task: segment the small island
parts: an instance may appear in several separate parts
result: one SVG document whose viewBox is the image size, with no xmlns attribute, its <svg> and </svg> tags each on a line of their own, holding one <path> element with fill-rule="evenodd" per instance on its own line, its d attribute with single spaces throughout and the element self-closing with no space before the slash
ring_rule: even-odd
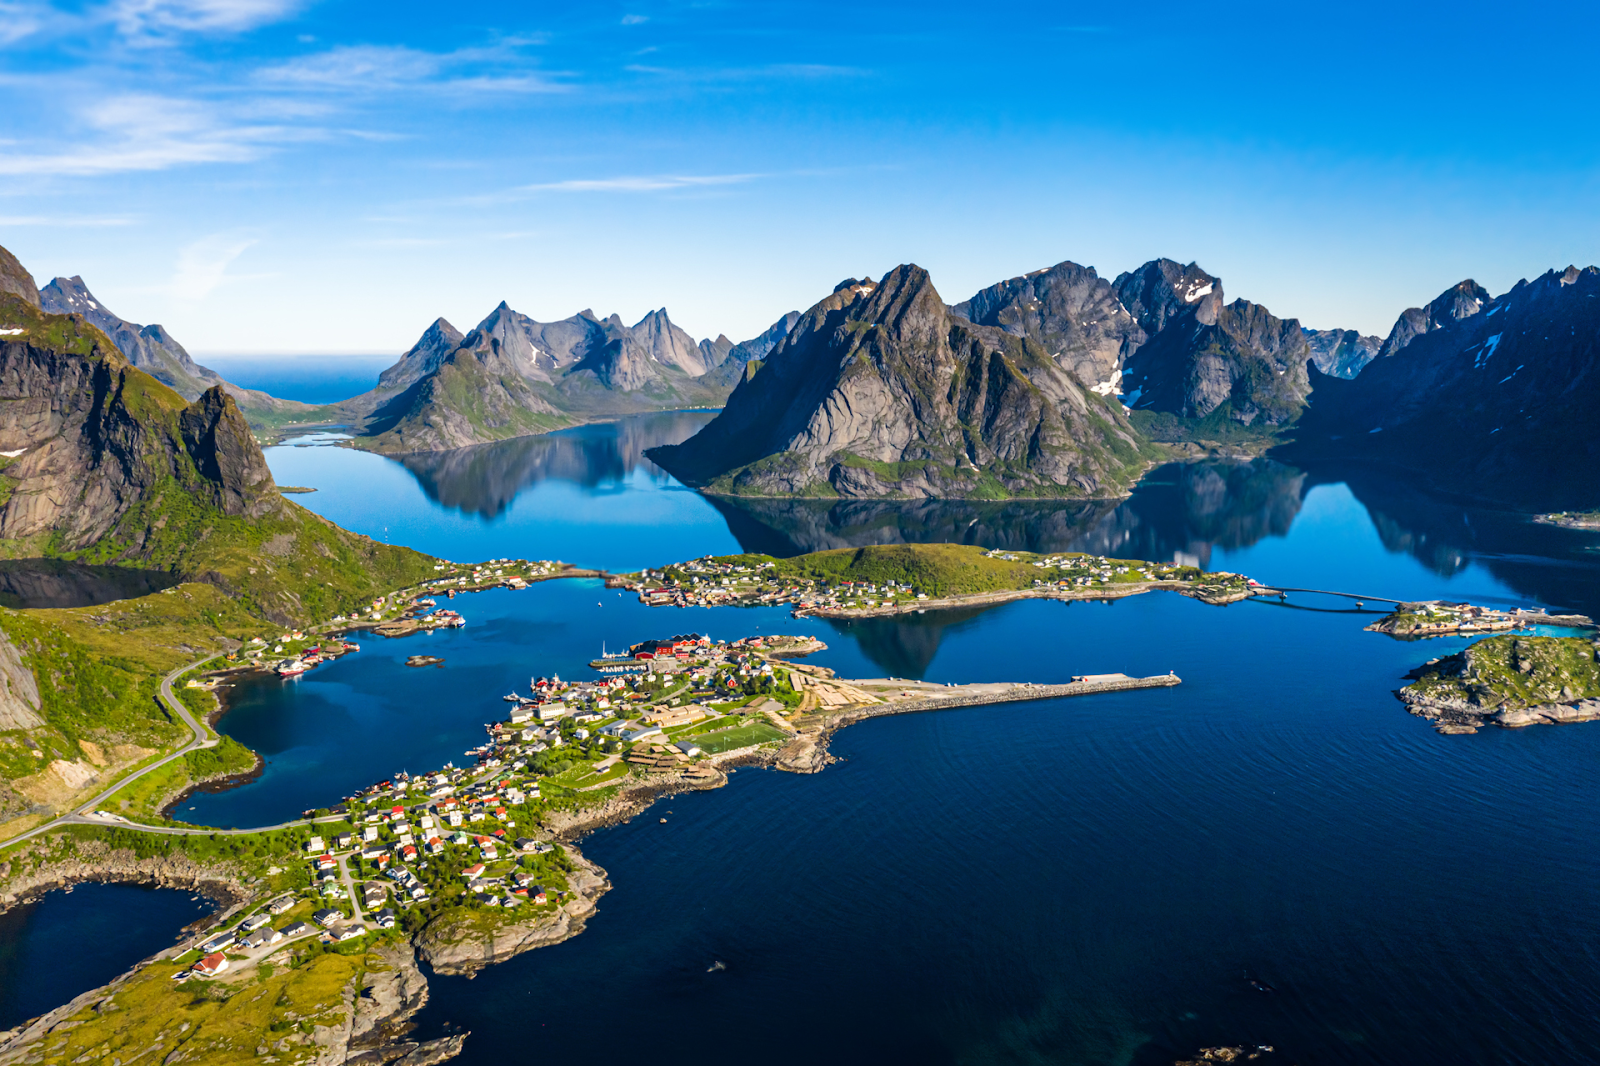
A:
<svg viewBox="0 0 1600 1066">
<path fill-rule="evenodd" d="M 1031 553 L 953 544 L 912 544 L 826 550 L 784 559 L 758 554 L 712 556 L 612 578 L 606 584 L 636 592 L 641 602 L 652 606 L 791 605 L 795 617 L 859 618 L 1001 603 L 1016 599 L 1109 600 L 1158 590 L 1175 592 L 1217 605 L 1249 599 L 1261 587 L 1243 576 L 1168 563 L 1112 559 L 1085 553 Z"/>
<path fill-rule="evenodd" d="M 1580 637 L 1543 637 L 1517 634 L 1482 639 L 1457 654 L 1432 660 L 1408 675 L 1414 682 L 1396 693 L 1412 713 L 1431 720 L 1442 734 L 1472 733 L 1486 724 L 1507 727 L 1600 720 L 1600 642 Z"/>
<path fill-rule="evenodd" d="M 1594 530 L 1600 530 L 1600 511 L 1573 512 L 1563 511 L 1538 515 L 1535 520 L 1540 523 L 1554 525 L 1566 528 Z"/>
<path fill-rule="evenodd" d="M 1366 627 L 1368 631 L 1399 637 L 1424 637 L 1451 634 L 1483 633 L 1525 628 L 1541 625 L 1576 628 L 1593 626 L 1593 621 L 1588 616 L 1573 614 L 1557 614 L 1537 609 L 1503 610 L 1464 603 L 1436 601 L 1403 602 L 1390 614 Z"/>
</svg>

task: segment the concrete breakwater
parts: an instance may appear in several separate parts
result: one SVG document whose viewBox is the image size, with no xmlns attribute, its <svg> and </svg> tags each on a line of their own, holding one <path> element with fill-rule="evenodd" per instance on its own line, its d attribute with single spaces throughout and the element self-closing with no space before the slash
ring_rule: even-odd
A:
<svg viewBox="0 0 1600 1066">
<path fill-rule="evenodd" d="M 1060 684 L 1026 683 L 964 686 L 951 694 L 897 699 L 878 704 L 859 705 L 837 711 L 805 716 L 795 721 L 799 731 L 780 752 L 775 763 L 778 769 L 800 773 L 819 773 L 833 758 L 827 751 L 827 743 L 835 731 L 868 718 L 1003 703 L 1051 699 L 1153 688 L 1171 687 L 1181 684 L 1181 679 L 1174 674 L 1143 677 L 1109 676 Z M 855 682 L 865 688 L 877 687 L 873 682 Z"/>
<path fill-rule="evenodd" d="M 952 696 L 902 700 L 881 705 L 869 705 L 821 716 L 823 729 L 870 717 L 991 704 L 1070 697 L 1101 693 L 1174 686 L 1181 684 L 1181 679 L 1174 674 L 1052 684 L 1018 683 L 997 691 L 964 693 Z"/>
</svg>

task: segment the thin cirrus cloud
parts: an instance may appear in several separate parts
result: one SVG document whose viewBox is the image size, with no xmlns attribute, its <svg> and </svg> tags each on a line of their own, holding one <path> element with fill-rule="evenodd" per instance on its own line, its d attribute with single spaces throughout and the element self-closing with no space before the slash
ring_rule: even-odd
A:
<svg viewBox="0 0 1600 1066">
<path fill-rule="evenodd" d="M 308 137 L 308 132 L 270 124 L 225 122 L 208 107 L 198 102 L 148 94 L 125 94 L 93 105 L 79 116 L 90 135 L 75 138 L 71 147 L 33 151 L 15 150 L 0 154 L 0 174 L 46 176 L 88 176 L 121 172 L 160 170 L 187 164 L 250 161 L 260 157 L 273 143 Z"/>
<path fill-rule="evenodd" d="M 301 7 L 300 0 L 114 0 L 104 9 L 104 15 L 127 37 L 133 39 L 151 39 L 186 33 L 233 33 L 251 29 L 287 18 Z"/>
<path fill-rule="evenodd" d="M 28 215 L 30 216 L 0 216 L 0 226 L 7 227 L 44 226 L 55 228 L 93 228 L 127 226 L 135 224 L 135 219 L 114 217 Z"/>
<path fill-rule="evenodd" d="M 286 90 L 314 90 L 334 88 L 381 91 L 409 88 L 434 88 L 464 91 L 497 92 L 558 92 L 566 88 L 546 75 L 519 70 L 512 73 L 477 73 L 474 68 L 515 60 L 513 52 L 475 49 L 444 53 L 433 53 L 402 46 L 349 45 L 262 68 L 255 73 L 255 81 L 262 86 Z"/>
<path fill-rule="evenodd" d="M 167 287 L 173 296 L 181 300 L 197 302 L 208 296 L 228 279 L 227 270 L 239 256 L 258 241 L 233 234 L 215 234 L 190 243 L 180 250 L 174 274 Z"/>
<path fill-rule="evenodd" d="M 648 192 L 699 187 L 722 186 L 746 183 L 761 178 L 762 174 L 628 176 L 599 179 L 574 179 L 525 185 L 512 190 L 513 193 L 559 192 Z"/>
</svg>

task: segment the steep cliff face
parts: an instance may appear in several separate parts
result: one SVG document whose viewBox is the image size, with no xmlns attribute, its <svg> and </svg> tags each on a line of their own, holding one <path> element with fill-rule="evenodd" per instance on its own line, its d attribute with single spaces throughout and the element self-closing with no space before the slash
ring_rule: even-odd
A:
<svg viewBox="0 0 1600 1066">
<path fill-rule="evenodd" d="M 0 338 L 0 388 L 9 401 L 0 408 L 0 449 L 9 459 L 3 470 L 10 494 L 0 509 L 0 539 L 34 541 L 57 551 L 73 551 L 90 546 L 117 531 L 135 553 L 150 534 L 135 513 L 148 494 L 167 483 L 229 515 L 259 516 L 282 505 L 264 460 L 235 402 L 216 386 L 191 404 L 126 362 L 99 330 L 77 316 L 45 315 L 12 297 L 0 297 L 4 317 L 21 322 L 24 333 Z"/>
<path fill-rule="evenodd" d="M 1224 306 L 1221 281 L 1190 266 L 1169 279 L 1167 270 L 1146 268 L 1137 275 L 1124 275 L 1117 280 L 1136 316 L 1153 327 L 1150 338 L 1128 359 L 1123 378 L 1124 400 L 1132 409 L 1173 413 L 1186 419 L 1203 419 L 1220 410 L 1228 420 L 1245 425 L 1279 426 L 1297 418 L 1309 391 L 1307 368 L 1312 349 L 1298 321 L 1277 319 L 1264 307 L 1240 299 Z"/>
<path fill-rule="evenodd" d="M 735 344 L 722 335 L 714 341 L 702 341 L 700 346 L 711 368 L 701 380 L 710 389 L 724 393 L 731 390 L 744 374 L 746 365 L 753 360 L 763 359 L 793 328 L 801 316 L 797 310 L 787 313 L 757 337 Z"/>
<path fill-rule="evenodd" d="M 1600 503 L 1600 331 L 1600 269 L 1571 267 L 1519 284 L 1478 311 L 1416 335 L 1391 355 L 1375 359 L 1351 382 L 1316 375 L 1308 414 L 1301 420 L 1291 455 L 1365 457 L 1417 471 L 1449 490 L 1543 508 L 1588 508 Z"/>
<path fill-rule="evenodd" d="M 1124 360 L 1148 338 L 1145 330 L 1124 305 L 1110 282 L 1099 277 L 1095 270 L 1066 262 L 988 287 L 952 309 L 975 324 L 998 327 L 1009 333 L 1032 340 L 1081 381 L 1105 395 L 1116 390 Z"/>
<path fill-rule="evenodd" d="M 1094 496 L 1120 493 L 1143 464 L 1138 442 L 1117 404 L 1093 394 L 1033 342 L 997 328 L 972 324 L 949 310 L 920 266 L 897 267 L 878 284 L 850 279 L 809 310 L 765 360 L 751 363 L 720 416 L 685 444 L 650 450 L 649 457 L 682 479 L 720 493 L 756 495 L 887 496 Z"/>
<path fill-rule="evenodd" d="M 1304 331 L 1296 321 L 1279 319 L 1259 305 L 1243 301 L 1226 302 L 1221 279 L 1198 267 L 1162 257 L 1105 282 L 1091 269 L 1067 262 L 989 287 L 953 309 L 976 323 L 995 326 L 1034 341 L 1101 395 L 1119 395 L 1130 409 L 1177 417 L 1138 422 L 1150 432 L 1175 441 L 1235 424 L 1271 432 L 1299 417 L 1310 386 L 1305 364 L 1312 360 L 1323 372 L 1351 378 L 1376 355 L 1382 341 L 1348 330 Z"/>
<path fill-rule="evenodd" d="M 277 398 L 258 390 L 247 390 L 231 384 L 214 371 L 195 362 L 186 350 L 159 324 L 144 326 L 122 319 L 94 297 L 80 277 L 55 278 L 39 293 L 39 306 L 48 313 L 79 316 L 105 334 L 124 358 L 188 400 L 195 400 L 206 390 L 221 386 L 253 422 L 262 422 L 313 410 L 312 405 Z"/>
</svg>

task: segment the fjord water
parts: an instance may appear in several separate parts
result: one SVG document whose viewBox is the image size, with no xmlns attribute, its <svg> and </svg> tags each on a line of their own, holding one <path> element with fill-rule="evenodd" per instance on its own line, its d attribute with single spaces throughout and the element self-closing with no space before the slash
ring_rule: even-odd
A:
<svg viewBox="0 0 1600 1066">
<path fill-rule="evenodd" d="M 0 1030 L 12 1028 L 120 975 L 137 962 L 172 944 L 175 932 L 215 909 L 210 902 L 186 892 L 140 885 L 86 883 L 68 891 L 54 891 L 0 914 Z"/>
<path fill-rule="evenodd" d="M 193 797 L 181 817 L 216 825 L 276 822 L 390 773 L 456 760 L 505 709 L 498 696 L 538 672 L 585 677 L 582 663 L 606 646 L 674 632 L 814 632 L 831 645 L 814 660 L 853 676 L 1055 681 L 1086 671 L 1177 672 L 1185 682 L 1173 689 L 875 719 L 838 733 L 831 749 L 843 760 L 812 777 L 741 769 L 724 790 L 676 796 L 583 844 L 615 883 L 582 935 L 462 979 L 433 976 L 421 1035 L 470 1028 L 463 1063 L 649 1055 L 670 1062 L 1166 1063 L 1215 1043 L 1270 1043 L 1298 1063 L 1580 1063 L 1600 1044 L 1600 862 L 1593 825 L 1600 724 L 1439 736 L 1392 697 L 1410 667 L 1466 645 L 1458 637 L 1406 643 L 1361 631 L 1376 615 L 1329 596 L 1216 608 L 1161 593 L 1105 605 L 1025 601 L 985 610 L 843 624 L 790 620 L 782 609 L 651 610 L 586 580 L 456 598 L 466 629 L 393 641 L 363 637 L 364 650 L 289 682 L 263 679 L 240 687 L 220 727 L 268 756 L 262 779 L 227 793 Z M 1197 560 L 1280 584 L 1410 598 L 1435 597 L 1600 610 L 1598 538 L 1434 499 L 1363 473 L 1295 470 L 1269 463 L 1178 466 L 1156 471 L 1126 502 L 1082 505 L 710 504 L 649 465 L 637 446 L 685 427 L 635 422 L 405 465 L 329 446 L 269 450 L 278 480 L 321 489 L 298 500 L 347 526 L 451 557 L 548 556 L 618 569 L 752 546 L 787 550 L 923 538 Z M 422 650 L 446 659 L 442 668 L 406 669 L 403 657 Z"/>
</svg>

